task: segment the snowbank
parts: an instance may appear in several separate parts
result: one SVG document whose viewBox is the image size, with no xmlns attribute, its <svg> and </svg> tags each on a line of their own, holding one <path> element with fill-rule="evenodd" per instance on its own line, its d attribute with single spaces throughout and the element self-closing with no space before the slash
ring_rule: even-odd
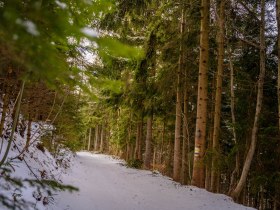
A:
<svg viewBox="0 0 280 210">
<path fill-rule="evenodd" d="M 30 209 L 34 210 L 35 209 L 43 210 L 47 209 L 48 205 L 53 202 L 53 196 L 49 187 L 42 187 L 39 180 L 55 180 L 59 182 L 62 174 L 64 173 L 64 169 L 57 162 L 58 159 L 53 157 L 41 144 L 40 138 L 47 130 L 42 128 L 47 126 L 43 123 L 33 123 L 31 130 L 31 138 L 30 145 L 26 151 L 24 149 L 26 142 L 26 128 L 24 133 L 19 132 L 15 134 L 13 143 L 7 159 L 8 165 L 3 167 L 12 172 L 1 170 L 0 183 L 0 197 L 4 195 L 6 199 L 0 199 L 0 209 L 4 210 L 8 209 L 7 205 L 13 207 L 17 206 L 17 209 L 22 209 L 26 210 Z M 4 136 L 3 149 L 0 155 L 1 159 L 7 146 L 9 134 L 9 128 L 6 127 Z M 68 152 L 68 156 L 58 157 L 61 164 L 64 160 L 68 165 L 72 157 L 70 152 Z M 8 202 L 5 206 L 2 202 Z M 19 181 L 16 184 L 14 180 Z"/>
</svg>

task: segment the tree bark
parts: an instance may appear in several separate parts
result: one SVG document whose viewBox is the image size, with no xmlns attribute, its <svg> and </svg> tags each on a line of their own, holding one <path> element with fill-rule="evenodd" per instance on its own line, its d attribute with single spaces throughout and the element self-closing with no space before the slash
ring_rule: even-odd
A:
<svg viewBox="0 0 280 210">
<path fill-rule="evenodd" d="M 92 128 L 90 128 L 89 131 L 88 142 L 88 146 L 87 150 L 90 151 L 91 142 L 91 138 Z"/>
<path fill-rule="evenodd" d="M 252 162 L 256 147 L 258 130 L 259 126 L 259 120 L 261 112 L 263 99 L 263 89 L 265 73 L 265 59 L 266 55 L 265 48 L 265 0 L 261 0 L 261 11 L 260 32 L 260 70 L 258 82 L 257 97 L 257 101 L 254 122 L 251 137 L 251 142 L 250 147 L 245 160 L 240 179 L 236 187 L 231 194 L 231 197 L 235 200 L 238 198 L 246 182 L 246 181 L 250 168 Z"/>
<path fill-rule="evenodd" d="M 210 105 L 211 105 L 209 109 L 207 118 L 208 120 L 209 125 L 207 129 L 208 130 L 207 137 L 206 139 L 209 141 L 206 141 L 206 142 L 208 150 L 212 150 L 212 146 L 213 142 L 212 143 L 213 137 L 214 116 L 215 104 L 214 102 L 215 98 L 215 92 L 216 91 L 212 91 L 209 97 L 209 99 L 211 95 L 211 101 Z M 207 191 L 211 191 L 211 173 L 212 161 L 212 157 L 208 155 L 207 162 L 205 162 L 205 188 Z M 216 78 L 215 74 L 214 76 L 213 74 L 213 79 L 211 84 L 211 89 L 214 90 L 216 87 L 216 82 L 215 84 Z"/>
<path fill-rule="evenodd" d="M 30 144 L 31 138 L 31 129 L 32 121 L 31 114 L 29 114 L 28 119 L 27 134 L 27 138 L 25 148 L 25 149 L 27 152 Z"/>
<path fill-rule="evenodd" d="M 183 115 L 183 137 L 182 156 L 182 178 L 181 180 L 182 184 L 188 184 L 190 179 L 189 168 L 189 160 L 188 156 L 189 152 L 189 138 L 188 119 L 188 102 L 187 89 L 187 85 L 185 80 L 185 86 L 184 84 L 185 89 L 184 92 Z M 186 81 L 186 78 L 185 79 Z"/>
<path fill-rule="evenodd" d="M 277 20 L 278 34 L 277 38 L 278 42 L 278 72 L 277 89 L 278 101 L 278 113 L 279 133 L 280 131 L 280 0 L 276 0 L 276 14 Z"/>
<path fill-rule="evenodd" d="M 5 93 L 5 94 L 3 98 L 3 105 L 1 117 L 0 128 L 0 135 L 1 137 L 3 132 L 5 120 L 7 111 L 8 110 L 9 100 L 9 90 L 8 85 Z"/>
<path fill-rule="evenodd" d="M 3 105 L 1 117 L 0 128 L 1 145 L 0 150 L 0 154 L 1 154 L 4 142 L 4 140 L 2 136 L 4 130 L 4 126 L 6 118 L 7 110 L 8 112 L 9 102 L 9 86 L 7 86 L 5 94 L 3 100 Z"/>
<path fill-rule="evenodd" d="M 153 117 L 152 115 L 147 117 L 147 131 L 146 142 L 145 151 L 144 166 L 147 170 L 148 169 L 150 168 L 151 160 L 152 144 L 152 127 L 153 121 Z"/>
<path fill-rule="evenodd" d="M 96 125 L 95 130 L 95 139 L 94 150 L 97 151 L 98 150 L 98 146 L 99 142 L 98 144 L 99 140 L 99 127 L 100 126 Z"/>
<path fill-rule="evenodd" d="M 181 87 L 181 81 L 180 77 L 181 77 L 180 73 L 178 73 L 178 80 L 176 98 L 176 111 L 175 130 L 175 137 L 174 148 L 173 167 L 173 178 L 175 181 L 179 181 L 180 179 L 181 154 L 180 150 L 181 150 L 181 126 L 182 116 L 181 118 L 182 110 L 181 105 L 182 101 Z"/>
<path fill-rule="evenodd" d="M 163 153 L 165 138 L 165 132 L 166 128 L 165 130 L 166 123 L 165 120 L 166 120 L 164 117 L 163 123 L 163 127 L 161 137 L 161 141 L 160 154 L 159 158 L 160 162 L 161 165 L 163 161 L 163 157 L 162 159 L 163 155 Z"/>
<path fill-rule="evenodd" d="M 235 101 L 234 82 L 234 70 L 231 55 L 230 53 L 229 58 L 230 76 L 230 84 L 231 102 L 231 110 L 232 126 L 233 140 L 235 144 L 236 147 L 237 145 L 237 140 L 236 127 L 235 108 Z M 231 174 L 230 183 L 228 194 L 230 194 L 234 188 L 236 184 L 236 180 L 239 175 L 239 166 L 240 168 L 239 161 L 239 152 L 237 151 L 235 158 L 235 168 Z"/>
<path fill-rule="evenodd" d="M 209 47 L 209 8 L 210 0 L 202 0 L 201 11 L 201 25 L 200 44 L 200 48 L 199 71 L 198 85 L 197 108 L 196 128 L 195 135 L 195 142 L 194 161 L 193 168 L 192 185 L 202 188 L 204 187 L 205 175 L 205 169 L 203 161 L 205 153 L 206 131 L 207 106 L 207 96 L 208 88 L 207 75 L 208 69 L 209 51 L 208 53 Z"/>
<path fill-rule="evenodd" d="M 100 136 L 100 152 L 103 153 L 104 147 L 104 133 L 105 127 L 103 123 L 102 123 L 101 127 Z"/>
<path fill-rule="evenodd" d="M 220 129 L 221 113 L 221 109 L 222 89 L 222 85 L 224 66 L 224 54 L 225 26 L 224 22 L 225 16 L 225 0 L 220 0 L 218 5 L 219 9 L 218 26 L 219 29 L 218 34 L 218 41 L 217 39 L 218 47 L 218 61 L 217 74 L 216 81 L 215 104 L 214 119 L 213 134 L 212 147 L 214 154 L 212 159 L 211 176 L 211 191 L 214 192 L 218 192 L 217 185 L 218 187 L 219 177 L 219 171 L 218 166 L 219 146 Z"/>
<path fill-rule="evenodd" d="M 179 62 L 177 74 L 177 81 L 176 102 L 176 110 L 175 131 L 174 151 L 173 168 L 173 179 L 176 181 L 180 181 L 180 177 L 181 173 L 180 174 L 181 160 L 181 134 L 182 114 L 182 78 L 181 80 L 183 65 L 184 67 L 183 59 L 184 61 L 183 42 L 183 37 L 185 21 L 184 20 L 184 9 L 182 9 L 181 21 L 181 25 L 180 30 L 181 36 L 180 49 Z"/>
<path fill-rule="evenodd" d="M 142 139 L 143 133 L 142 135 L 143 129 L 143 119 L 141 116 L 141 121 L 137 122 L 136 127 L 136 142 L 135 151 L 134 158 L 140 160 L 142 160 Z"/>
<path fill-rule="evenodd" d="M 15 103 L 14 112 L 15 113 L 13 119 L 13 123 L 11 132 L 8 143 L 7 147 L 3 156 L 0 162 L 0 167 L 5 163 L 6 159 L 7 158 L 10 151 L 11 146 L 13 139 L 17 124 L 19 116 L 21 105 L 22 98 L 25 85 L 25 81 L 23 81 L 21 87 L 18 97 Z"/>
<path fill-rule="evenodd" d="M 134 159 L 138 159 L 138 154 L 139 140 L 139 122 L 137 122 L 136 125 L 136 140 L 134 154 Z"/>
</svg>

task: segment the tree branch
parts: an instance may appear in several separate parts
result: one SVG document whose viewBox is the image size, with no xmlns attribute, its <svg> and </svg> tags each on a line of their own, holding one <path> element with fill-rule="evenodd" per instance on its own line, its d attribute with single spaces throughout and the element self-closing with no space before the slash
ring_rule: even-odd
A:
<svg viewBox="0 0 280 210">
<path fill-rule="evenodd" d="M 258 49 L 260 49 L 260 45 L 257 43 L 241 38 L 238 38 L 239 40 L 245 43 L 254 47 Z"/>
<path fill-rule="evenodd" d="M 260 21 L 260 20 L 256 14 L 257 13 L 255 13 L 241 0 L 237 0 L 238 3 L 246 10 L 247 10 L 248 13 L 252 15 L 252 17 L 254 17 L 259 23 Z"/>
</svg>

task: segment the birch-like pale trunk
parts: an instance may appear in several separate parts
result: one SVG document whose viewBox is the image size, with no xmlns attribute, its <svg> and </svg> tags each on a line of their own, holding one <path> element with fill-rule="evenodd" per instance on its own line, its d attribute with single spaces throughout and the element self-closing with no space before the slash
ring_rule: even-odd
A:
<svg viewBox="0 0 280 210">
<path fill-rule="evenodd" d="M 254 122 L 252 130 L 251 139 L 251 143 L 245 160 L 240 178 L 235 189 L 231 192 L 230 196 L 235 200 L 239 198 L 240 194 L 244 187 L 246 183 L 246 181 L 254 155 L 256 148 L 257 141 L 257 137 L 259 126 L 259 121 L 262 107 L 263 97 L 263 89 L 265 73 L 265 60 L 266 54 L 265 49 L 266 51 L 265 44 L 265 0 L 261 0 L 261 10 L 260 31 L 260 70 L 258 82 L 257 95 L 256 111 L 255 112 Z"/>
<path fill-rule="evenodd" d="M 227 57 L 229 57 L 230 77 L 230 84 L 231 102 L 231 110 L 232 126 L 233 140 L 235 144 L 236 147 L 237 145 L 237 141 L 236 126 L 235 107 L 235 101 L 234 82 L 234 70 L 231 54 Z M 228 194 L 230 194 L 232 191 L 236 183 L 236 180 L 239 175 L 239 166 L 240 168 L 239 161 L 239 153 L 237 150 L 237 153 L 235 157 L 235 168 L 232 173 L 231 175 L 230 182 L 229 190 Z"/>
</svg>

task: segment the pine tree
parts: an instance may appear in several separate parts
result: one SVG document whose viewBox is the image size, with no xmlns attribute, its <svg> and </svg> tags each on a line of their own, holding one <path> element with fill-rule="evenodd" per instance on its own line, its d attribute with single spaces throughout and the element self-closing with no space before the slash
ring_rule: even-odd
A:
<svg viewBox="0 0 280 210">
<path fill-rule="evenodd" d="M 199 69 L 198 93 L 197 98 L 197 117 L 196 121 L 195 142 L 194 162 L 193 169 L 192 184 L 198 187 L 202 188 L 204 187 L 205 175 L 203 159 L 205 154 L 206 132 L 207 105 L 207 97 L 208 93 L 207 80 L 208 62 L 209 56 L 209 7 L 210 2 L 207 0 L 201 0 L 201 23 L 200 46 Z"/>
</svg>

